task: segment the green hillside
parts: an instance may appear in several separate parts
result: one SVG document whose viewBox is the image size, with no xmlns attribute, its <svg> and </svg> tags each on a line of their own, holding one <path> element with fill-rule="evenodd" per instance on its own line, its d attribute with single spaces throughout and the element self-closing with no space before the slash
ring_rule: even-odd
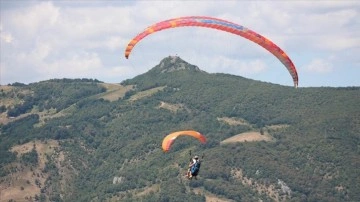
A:
<svg viewBox="0 0 360 202">
<path fill-rule="evenodd" d="M 121 85 L 111 85 L 89 79 L 57 79 L 24 85 L 18 84 L 1 88 L 0 125 L 0 201 L 35 199 L 44 201 L 215 201 L 360 201 L 360 105 L 360 87 L 334 88 L 296 88 L 261 82 L 227 74 L 209 74 L 177 57 L 165 57 L 156 67 L 143 74 L 122 82 Z M 166 154 L 161 149 L 162 139 L 171 132 L 190 129 L 198 131 L 206 136 L 208 141 L 204 145 L 189 137 L 179 137 Z M 204 157 L 198 180 L 187 180 L 185 176 L 190 152 Z"/>
</svg>

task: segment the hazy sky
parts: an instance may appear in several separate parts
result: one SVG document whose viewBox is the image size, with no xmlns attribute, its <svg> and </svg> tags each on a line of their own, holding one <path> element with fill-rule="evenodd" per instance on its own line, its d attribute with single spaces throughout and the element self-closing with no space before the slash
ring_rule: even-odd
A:
<svg viewBox="0 0 360 202">
<path fill-rule="evenodd" d="M 92 78 L 111 83 L 117 83 L 146 72 L 159 63 L 161 59 L 170 55 L 177 55 L 186 61 L 210 73 L 216 72 L 233 74 L 257 80 L 289 86 L 293 86 L 292 78 L 285 67 L 274 56 L 258 45 L 241 37 L 228 33 L 206 28 L 188 27 L 170 29 L 155 33 L 140 41 L 133 50 L 128 60 L 124 56 L 124 50 L 130 40 L 147 27 L 157 22 L 172 18 L 191 15 L 208 16 L 224 19 L 244 26 L 268 38 L 282 48 L 294 62 L 299 76 L 299 87 L 332 86 L 360 86 L 360 1 L 309 1 L 226 1 L 124 1 L 106 0 L 102 1 L 88 0 L 78 1 L 74 0 L 42 1 L 1 0 L 0 38 L 1 42 L 0 83 L 4 85 L 15 82 L 30 83 L 56 78 Z"/>
</svg>

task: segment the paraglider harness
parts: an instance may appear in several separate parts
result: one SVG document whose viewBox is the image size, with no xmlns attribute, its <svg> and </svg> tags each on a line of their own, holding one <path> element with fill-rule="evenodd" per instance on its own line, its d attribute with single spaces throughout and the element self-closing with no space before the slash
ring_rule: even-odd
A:
<svg viewBox="0 0 360 202">
<path fill-rule="evenodd" d="M 200 170 L 201 164 L 201 163 L 200 159 L 194 159 L 197 161 L 189 168 L 188 173 L 188 175 L 187 173 L 189 179 L 192 179 L 192 177 L 195 177 L 195 180 Z M 189 154 L 191 157 L 191 151 L 190 149 Z M 190 161 L 193 161 L 193 158 L 190 158 Z M 204 157 L 204 153 L 202 156 L 202 160 Z"/>
<path fill-rule="evenodd" d="M 201 164 L 200 160 L 196 160 L 195 164 L 191 166 L 193 167 L 190 168 L 191 174 L 193 176 L 197 176 L 200 169 Z"/>
</svg>

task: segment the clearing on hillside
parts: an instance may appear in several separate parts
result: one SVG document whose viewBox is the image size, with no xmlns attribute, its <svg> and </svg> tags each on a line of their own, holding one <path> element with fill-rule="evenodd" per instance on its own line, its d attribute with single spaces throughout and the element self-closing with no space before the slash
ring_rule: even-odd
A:
<svg viewBox="0 0 360 202">
<path fill-rule="evenodd" d="M 234 202 L 234 200 L 222 198 L 220 198 L 214 194 L 211 194 L 213 193 L 207 191 L 202 188 L 194 188 L 194 193 L 199 194 L 201 194 L 205 196 L 205 198 L 206 202 Z"/>
<path fill-rule="evenodd" d="M 240 168 L 233 168 L 230 172 L 231 175 L 233 179 L 238 180 L 245 186 L 246 186 L 259 193 L 260 194 L 265 194 L 275 202 L 286 201 L 291 197 L 291 193 L 284 193 L 278 184 L 266 183 L 256 181 L 255 179 L 246 177 L 243 173 L 243 170 Z M 257 170 L 256 172 L 262 172 L 258 170 Z"/>
<path fill-rule="evenodd" d="M 182 104 L 173 104 L 161 101 L 159 106 L 156 108 L 160 109 L 161 108 L 166 109 L 174 113 L 176 113 L 178 110 L 183 109 L 185 108 L 187 111 L 191 111 L 189 109 Z"/>
<path fill-rule="evenodd" d="M 102 98 L 109 101 L 115 101 L 125 96 L 125 93 L 132 89 L 133 89 L 133 85 L 130 85 L 124 86 L 120 84 L 105 83 L 101 83 L 100 85 L 106 88 L 106 92 L 102 93 L 101 93 L 99 98 Z"/>
<path fill-rule="evenodd" d="M 41 188 L 45 186 L 45 182 L 49 175 L 49 174 L 43 171 L 45 167 L 47 160 L 47 156 L 54 154 L 59 146 L 58 141 L 52 140 L 46 141 L 33 141 L 22 145 L 18 145 L 11 148 L 10 152 L 16 152 L 17 156 L 17 159 L 21 158 L 23 155 L 28 153 L 35 149 L 38 156 L 38 164 L 34 166 L 27 166 L 20 162 L 22 161 L 8 165 L 11 169 L 11 173 L 6 176 L 1 178 L 0 189 L 0 201 L 32 201 L 31 198 L 34 199 L 36 194 L 39 196 L 41 192 Z"/>
<path fill-rule="evenodd" d="M 131 101 L 135 101 L 152 95 L 158 92 L 159 91 L 163 90 L 166 86 L 159 86 L 161 87 L 157 87 L 146 90 L 139 92 L 132 96 L 131 96 L 129 100 Z"/>
<path fill-rule="evenodd" d="M 269 130 L 280 130 L 290 127 L 290 125 L 288 124 L 278 124 L 276 125 L 269 125 L 265 127 Z"/>
<path fill-rule="evenodd" d="M 232 126 L 237 125 L 245 125 L 249 126 L 252 125 L 245 120 L 240 118 L 232 117 L 223 117 L 219 118 L 219 116 L 217 119 L 218 121 L 223 122 L 227 124 Z"/>
<path fill-rule="evenodd" d="M 247 132 L 243 133 L 233 136 L 222 141 L 221 142 L 220 144 L 224 144 L 240 142 L 244 142 L 261 141 L 274 141 L 274 139 L 269 133 L 265 132 L 263 135 L 259 132 Z"/>
</svg>

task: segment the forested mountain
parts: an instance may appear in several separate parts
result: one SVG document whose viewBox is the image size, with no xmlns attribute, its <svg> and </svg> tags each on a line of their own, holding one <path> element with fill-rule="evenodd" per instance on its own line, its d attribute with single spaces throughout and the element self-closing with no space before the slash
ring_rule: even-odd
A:
<svg viewBox="0 0 360 202">
<path fill-rule="evenodd" d="M 26 85 L 19 83 L 1 87 L 0 98 L 0 201 L 182 201 L 360 201 L 360 87 L 332 88 L 328 87 L 296 88 L 261 82 L 227 74 L 210 74 L 178 57 L 168 56 L 150 71 L 118 84 L 109 84 L 90 79 L 55 79 Z M 207 144 L 202 144 L 192 137 L 180 137 L 175 140 L 169 152 L 165 153 L 161 150 L 162 139 L 171 132 L 190 129 L 198 131 L 207 137 Z M 185 178 L 190 152 L 204 157 L 198 180 L 189 180 Z"/>
</svg>

